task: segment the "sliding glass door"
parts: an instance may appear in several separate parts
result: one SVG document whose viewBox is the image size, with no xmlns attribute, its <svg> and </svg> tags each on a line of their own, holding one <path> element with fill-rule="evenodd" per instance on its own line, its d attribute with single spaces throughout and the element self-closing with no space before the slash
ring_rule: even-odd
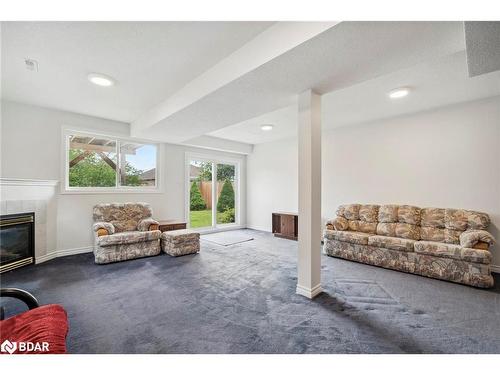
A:
<svg viewBox="0 0 500 375">
<path fill-rule="evenodd" d="M 189 205 L 189 217 L 190 227 L 195 228 L 213 227 L 212 202 L 212 172 L 213 168 L 212 163 L 203 161 L 191 160 L 189 164 L 189 184 L 190 188 Z"/>
<path fill-rule="evenodd" d="M 189 224 L 191 228 L 204 228 L 208 229 L 218 227 L 238 224 L 238 208 L 239 164 L 236 162 L 230 162 L 206 159 L 201 157 L 187 157 L 187 164 L 188 171 L 187 176 L 188 197 L 187 207 Z"/>
</svg>

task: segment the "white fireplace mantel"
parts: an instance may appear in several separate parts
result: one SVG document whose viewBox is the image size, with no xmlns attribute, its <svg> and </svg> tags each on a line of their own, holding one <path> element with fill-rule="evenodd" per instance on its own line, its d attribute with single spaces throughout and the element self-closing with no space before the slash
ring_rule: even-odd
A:
<svg viewBox="0 0 500 375">
<path fill-rule="evenodd" d="M 58 180 L 50 180 L 34 179 L 30 179 L 10 178 L 0 177 L 0 185 L 11 186 L 56 186 L 60 183 L 59 182 Z"/>
</svg>

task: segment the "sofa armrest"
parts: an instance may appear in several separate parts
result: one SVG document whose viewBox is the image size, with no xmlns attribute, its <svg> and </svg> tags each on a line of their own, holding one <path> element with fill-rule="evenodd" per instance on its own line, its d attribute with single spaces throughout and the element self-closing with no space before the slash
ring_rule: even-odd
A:
<svg viewBox="0 0 500 375">
<path fill-rule="evenodd" d="M 487 246 L 492 245 L 495 241 L 493 236 L 489 232 L 482 230 L 467 230 L 460 235 L 460 246 L 468 248 L 473 248 L 476 246 L 480 246 L 480 248 L 484 248 L 486 243 Z"/>
<path fill-rule="evenodd" d="M 325 225 L 326 229 L 329 230 L 334 230 L 334 228 L 333 223 L 334 219 L 330 219 L 329 221 L 328 219 Z"/>
<path fill-rule="evenodd" d="M 158 230 L 159 226 L 159 222 L 155 220 L 152 218 L 148 218 L 141 220 L 138 224 L 138 230 L 141 231 L 149 231 Z"/>
<path fill-rule="evenodd" d="M 348 230 L 349 226 L 348 220 L 342 217 L 339 216 L 334 219 L 328 220 L 326 224 L 326 229 L 330 230 L 334 230 L 343 231 Z"/>
<path fill-rule="evenodd" d="M 108 222 L 97 222 L 93 224 L 93 231 L 96 232 L 97 236 L 99 237 L 105 235 L 110 235 L 115 233 L 115 229 L 113 224 Z"/>
</svg>

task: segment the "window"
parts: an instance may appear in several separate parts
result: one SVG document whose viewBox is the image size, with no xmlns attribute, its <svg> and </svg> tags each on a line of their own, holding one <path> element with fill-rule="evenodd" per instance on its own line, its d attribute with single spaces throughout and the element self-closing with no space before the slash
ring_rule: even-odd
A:
<svg viewBox="0 0 500 375">
<path fill-rule="evenodd" d="M 193 228 L 206 228 L 206 229 L 238 224 L 239 207 L 238 206 L 239 201 L 238 197 L 239 189 L 239 163 L 236 161 L 221 162 L 218 160 L 211 160 L 195 155 L 188 155 L 186 160 L 187 172 L 187 209 L 190 227 Z"/>
<path fill-rule="evenodd" d="M 71 190 L 110 190 L 123 189 L 128 191 L 141 188 L 149 189 L 157 187 L 157 144 L 148 144 L 87 134 L 70 132 L 66 136 L 66 189 Z"/>
</svg>

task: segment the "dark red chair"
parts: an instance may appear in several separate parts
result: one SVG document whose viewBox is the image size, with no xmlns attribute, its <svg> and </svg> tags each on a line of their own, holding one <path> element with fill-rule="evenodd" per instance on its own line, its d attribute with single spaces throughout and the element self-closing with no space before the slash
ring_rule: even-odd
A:
<svg viewBox="0 0 500 375">
<path fill-rule="evenodd" d="M 10 297 L 19 299 L 28 305 L 29 310 L 23 313 L 16 315 L 4 320 L 3 307 L 0 312 L 0 354 L 51 354 L 66 353 L 66 339 L 68 331 L 68 323 L 67 314 L 62 306 L 54 304 L 39 306 L 38 302 L 34 296 L 27 292 L 20 289 L 10 288 L 0 289 L 0 297 Z"/>
</svg>

